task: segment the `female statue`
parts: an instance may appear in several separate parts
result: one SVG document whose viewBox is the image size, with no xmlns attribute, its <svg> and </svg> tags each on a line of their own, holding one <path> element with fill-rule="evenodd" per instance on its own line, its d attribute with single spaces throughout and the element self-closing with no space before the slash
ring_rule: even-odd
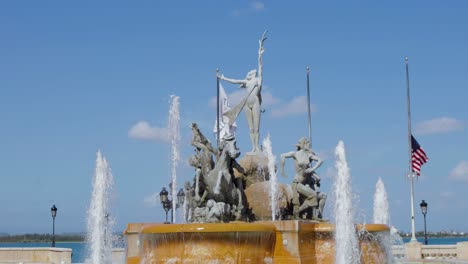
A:
<svg viewBox="0 0 468 264">
<path fill-rule="evenodd" d="M 252 147 L 252 153 L 260 152 L 259 145 L 259 132 L 260 122 L 261 106 L 262 98 L 261 100 L 262 77 L 262 56 L 264 52 L 263 44 L 266 39 L 266 30 L 259 41 L 258 60 L 258 73 L 256 69 L 249 71 L 245 79 L 241 80 L 232 79 L 224 77 L 224 75 L 219 76 L 218 78 L 234 84 L 240 84 L 240 88 L 244 88 L 247 89 L 247 96 L 235 107 L 225 114 L 230 120 L 229 125 L 232 125 L 237 117 L 240 111 L 244 109 L 250 131 L 250 136 Z"/>
<path fill-rule="evenodd" d="M 322 165 L 322 160 L 311 150 L 309 140 L 303 137 L 298 142 L 296 145 L 296 151 L 292 151 L 281 155 L 281 174 L 285 176 L 284 170 L 285 158 L 293 158 L 295 161 L 295 176 L 292 185 L 293 193 L 294 217 L 299 219 L 299 215 L 305 210 L 309 208 L 314 208 L 314 214 L 312 217 L 322 218 L 323 209 L 325 205 L 326 195 L 325 193 L 319 192 L 320 182 L 320 178 L 314 171 Z M 300 204 L 300 195 L 304 198 L 303 204 Z M 311 163 L 316 160 L 316 164 L 311 168 Z"/>
</svg>

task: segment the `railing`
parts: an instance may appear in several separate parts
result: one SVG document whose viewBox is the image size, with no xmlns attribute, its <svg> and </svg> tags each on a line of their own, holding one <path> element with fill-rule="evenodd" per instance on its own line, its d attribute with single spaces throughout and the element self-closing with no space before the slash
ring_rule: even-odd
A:
<svg viewBox="0 0 468 264">
<path fill-rule="evenodd" d="M 440 260 L 449 259 L 457 259 L 457 245 L 424 245 L 420 248 L 422 249 L 421 251 L 422 259 L 436 259 Z"/>
<path fill-rule="evenodd" d="M 408 244 L 402 245 L 392 246 L 392 251 L 393 257 L 397 260 L 434 260 L 445 261 L 443 260 L 452 261 L 457 260 L 457 263 L 468 263 L 468 242 L 460 242 L 456 244 L 446 245 L 436 245 Z"/>
<path fill-rule="evenodd" d="M 392 246 L 392 254 L 395 259 L 404 259 L 406 254 L 405 251 L 405 246 L 403 245 L 399 245 L 397 246 Z"/>
</svg>

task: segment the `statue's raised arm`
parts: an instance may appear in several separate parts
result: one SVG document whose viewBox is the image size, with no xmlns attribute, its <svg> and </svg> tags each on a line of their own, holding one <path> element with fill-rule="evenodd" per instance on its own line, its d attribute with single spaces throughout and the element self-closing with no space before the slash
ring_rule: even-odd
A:
<svg viewBox="0 0 468 264">
<path fill-rule="evenodd" d="M 259 41 L 258 61 L 258 80 L 260 87 L 262 84 L 262 75 L 263 65 L 262 58 L 264 51 L 263 43 L 267 38 L 266 39 L 266 34 L 268 31 L 266 30 L 262 35 L 261 39 Z"/>
<path fill-rule="evenodd" d="M 235 84 L 240 84 L 241 86 L 241 87 L 245 88 L 245 86 L 247 82 L 246 80 L 231 79 L 231 78 L 224 77 L 224 74 L 222 74 L 217 77 L 221 80 L 222 80 Z"/>
</svg>

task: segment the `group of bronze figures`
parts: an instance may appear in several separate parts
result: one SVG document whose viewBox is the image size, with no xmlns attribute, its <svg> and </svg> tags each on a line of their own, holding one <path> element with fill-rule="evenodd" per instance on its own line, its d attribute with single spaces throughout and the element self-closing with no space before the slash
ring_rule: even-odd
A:
<svg viewBox="0 0 468 264">
<path fill-rule="evenodd" d="M 256 219 L 250 208 L 244 189 L 246 178 L 244 168 L 235 160 L 240 156 L 240 152 L 236 145 L 235 135 L 225 135 L 217 148 L 213 147 L 194 122 L 192 128 L 193 137 L 191 143 L 194 147 L 195 154 L 189 158 L 189 164 L 195 169 L 195 176 L 193 182 L 185 182 L 186 207 L 186 222 L 224 222 L 236 220 L 245 221 L 252 221 Z M 289 201 L 287 201 L 287 206 L 278 210 L 278 219 L 309 219 L 323 221 L 323 211 L 326 199 L 326 194 L 320 191 L 320 178 L 315 171 L 322 163 L 321 159 L 311 150 L 309 140 L 302 137 L 296 145 L 296 150 L 281 155 L 281 172 L 284 176 L 284 166 L 286 158 L 292 158 L 295 162 L 295 176 L 291 186 L 292 193 Z M 256 155 L 265 155 L 259 150 Z"/>
<path fill-rule="evenodd" d="M 213 147 L 194 122 L 192 126 L 193 137 L 191 142 L 195 149 L 195 154 L 189 158 L 189 164 L 195 168 L 195 177 L 193 183 L 187 182 L 185 186 L 186 204 L 186 222 L 215 222 L 237 220 L 249 221 L 256 219 L 250 207 L 244 189 L 246 177 L 244 168 L 235 160 L 240 156 L 240 152 L 236 145 L 236 140 L 233 134 L 220 135 L 218 130 L 218 147 Z M 279 209 L 279 219 L 308 219 L 323 220 L 322 216 L 326 198 L 326 194 L 320 191 L 320 178 L 315 172 L 322 162 L 311 149 L 309 140 L 302 137 L 296 145 L 296 150 L 281 155 L 281 172 L 284 176 L 284 164 L 287 157 L 295 160 L 295 176 L 291 186 L 291 194 L 286 207 Z M 246 89 L 246 95 L 240 103 L 227 112 L 222 114 L 229 120 L 227 125 L 231 126 L 237 118 L 240 112 L 244 110 L 249 128 L 252 150 L 246 154 L 254 157 L 264 155 L 259 145 L 259 134 L 262 97 L 261 97 L 264 44 L 266 39 L 266 31 L 259 40 L 258 59 L 258 69 L 251 70 L 244 79 L 239 80 L 227 78 L 219 74 L 217 79 L 240 85 L 240 88 Z M 315 161 L 315 165 L 311 165 Z"/>
</svg>

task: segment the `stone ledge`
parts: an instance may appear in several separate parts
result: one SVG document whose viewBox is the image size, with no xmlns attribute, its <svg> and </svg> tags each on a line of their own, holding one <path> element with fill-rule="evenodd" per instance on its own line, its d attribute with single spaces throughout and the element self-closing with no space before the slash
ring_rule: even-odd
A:
<svg viewBox="0 0 468 264">
<path fill-rule="evenodd" d="M 4 248 L 0 248 L 0 251 L 42 251 L 61 252 L 72 252 L 72 249 L 68 248 L 47 247 L 2 247 Z"/>
<path fill-rule="evenodd" d="M 10 264 L 12 263 L 35 264 L 45 263 L 50 264 L 70 264 L 71 262 L 72 249 L 68 248 L 44 247 L 19 247 L 15 248 L 14 247 L 10 248 L 0 248 L 0 264 L 6 263 Z"/>
</svg>

